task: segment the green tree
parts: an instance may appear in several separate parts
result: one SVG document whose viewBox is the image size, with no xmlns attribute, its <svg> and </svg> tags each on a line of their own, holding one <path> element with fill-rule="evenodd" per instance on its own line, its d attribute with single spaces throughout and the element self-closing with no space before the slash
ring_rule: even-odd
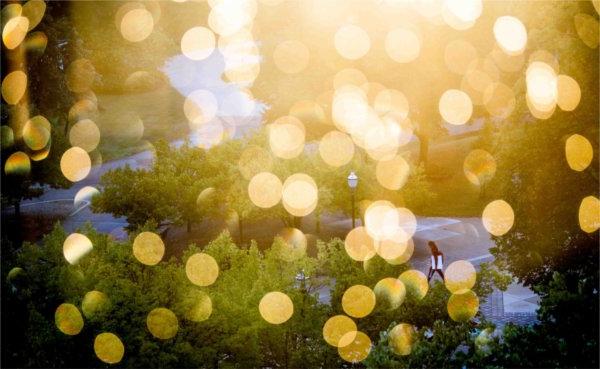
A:
<svg viewBox="0 0 600 369">
<path fill-rule="evenodd" d="M 598 194 L 598 157 L 595 151 L 590 167 L 580 172 L 570 169 L 565 156 L 565 141 L 571 134 L 580 134 L 587 138 L 594 148 L 598 148 L 598 78 L 597 51 L 590 49 L 578 38 L 572 17 L 579 12 L 594 12 L 589 3 L 561 3 L 560 5 L 546 4 L 530 14 L 530 24 L 540 26 L 550 17 L 555 20 L 550 27 L 541 27 L 530 35 L 529 42 L 532 47 L 543 48 L 549 47 L 560 61 L 560 72 L 573 77 L 579 84 L 582 92 L 580 103 L 574 111 L 566 112 L 557 109 L 549 119 L 540 120 L 532 118 L 524 101 L 517 106 L 517 116 L 522 119 L 502 128 L 498 140 L 496 155 L 498 166 L 497 173 L 490 187 L 498 198 L 506 200 L 514 210 L 515 221 L 512 229 L 504 236 L 495 238 L 496 247 L 491 250 L 499 266 L 509 271 L 523 283 L 532 287 L 541 297 L 539 315 L 540 325 L 532 329 L 514 330 L 506 333 L 522 333 L 522 344 L 517 343 L 519 334 L 511 335 L 510 343 L 514 345 L 548 347 L 544 354 L 549 360 L 544 362 L 552 366 L 598 366 L 598 311 L 597 296 L 598 274 L 598 231 L 587 233 L 581 230 L 578 219 L 579 204 L 584 197 Z M 507 366 L 521 359 L 533 366 L 542 365 L 527 358 L 528 353 L 516 347 L 509 349 Z M 524 90 L 524 80 L 517 84 Z"/>
<path fill-rule="evenodd" d="M 216 197 L 206 192 L 207 197 L 198 198 L 204 189 L 210 188 L 215 181 L 215 170 L 206 159 L 206 154 L 203 149 L 190 146 L 186 142 L 181 148 L 174 148 L 164 141 L 158 141 L 155 146 L 155 159 L 150 169 L 132 169 L 128 166 L 108 171 L 101 177 L 100 186 L 102 190 L 101 194 L 95 197 L 92 203 L 92 209 L 97 212 L 107 212 L 119 216 L 125 216 L 129 224 L 129 229 L 135 229 L 151 219 L 160 225 L 170 222 L 178 224 L 185 223 L 189 232 L 194 223 L 198 223 L 208 214 L 215 211 Z"/>
<path fill-rule="evenodd" d="M 68 16 L 69 4 L 61 2 L 48 2 L 41 22 L 31 31 L 21 45 L 13 51 L 2 47 L 2 79 L 15 69 L 23 70 L 27 76 L 27 98 L 23 98 L 15 105 L 8 105 L 3 99 L 1 108 L 2 140 L 2 206 L 14 206 L 16 219 L 20 218 L 20 206 L 22 201 L 40 196 L 44 193 L 44 186 L 55 188 L 67 188 L 71 183 L 62 175 L 59 164 L 62 154 L 68 147 L 68 142 L 65 136 L 68 122 L 67 114 L 74 99 L 66 85 L 64 67 L 74 60 L 78 53 L 85 53 L 78 36 L 72 29 L 72 22 Z M 22 130 L 28 117 L 41 115 L 49 120 L 51 127 L 48 156 L 42 160 L 30 160 L 32 170 L 26 175 L 7 174 L 4 168 L 7 159 L 15 152 L 22 151 L 29 155 L 41 157 L 40 152 L 35 153 L 25 143 L 22 136 Z M 31 41 L 35 31 L 38 36 L 48 38 L 44 48 Z"/>
</svg>

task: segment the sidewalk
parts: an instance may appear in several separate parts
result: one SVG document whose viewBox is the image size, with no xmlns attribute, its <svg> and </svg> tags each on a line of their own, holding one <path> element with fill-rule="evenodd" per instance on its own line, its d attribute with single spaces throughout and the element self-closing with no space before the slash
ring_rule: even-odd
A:
<svg viewBox="0 0 600 369">
<path fill-rule="evenodd" d="M 414 237 L 415 241 L 415 249 L 420 246 L 421 251 L 426 248 L 426 241 L 431 240 L 435 241 L 446 256 L 446 265 L 459 259 L 467 260 L 473 264 L 477 270 L 481 263 L 493 261 L 493 256 L 488 251 L 494 244 L 479 218 L 465 218 L 461 219 L 445 218 L 420 218 L 417 232 Z M 537 322 L 537 316 L 536 311 L 539 306 L 539 297 L 529 289 L 517 283 L 512 283 L 506 291 L 494 290 L 480 306 L 480 310 L 486 318 L 501 327 L 510 322 L 521 325 L 530 325 Z M 416 269 L 423 270 L 428 269 L 428 261 L 414 256 L 410 261 Z"/>
<path fill-rule="evenodd" d="M 501 327 L 509 323 L 513 323 L 519 325 L 531 325 L 537 323 L 537 318 L 536 311 L 538 307 L 539 297 L 527 288 L 515 283 L 509 286 L 506 292 L 496 290 L 490 295 L 485 303 L 481 304 L 480 309 L 483 315 L 498 326 Z"/>
</svg>

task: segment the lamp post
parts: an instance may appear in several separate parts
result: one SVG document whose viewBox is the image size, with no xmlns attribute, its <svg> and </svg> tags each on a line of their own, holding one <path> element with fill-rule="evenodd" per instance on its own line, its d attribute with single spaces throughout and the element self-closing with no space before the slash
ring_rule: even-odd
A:
<svg viewBox="0 0 600 369">
<path fill-rule="evenodd" d="M 355 226 L 355 190 L 358 184 L 358 176 L 352 171 L 351 171 L 347 178 L 348 184 L 350 188 L 351 192 L 352 210 L 352 227 L 354 230 Z"/>
</svg>

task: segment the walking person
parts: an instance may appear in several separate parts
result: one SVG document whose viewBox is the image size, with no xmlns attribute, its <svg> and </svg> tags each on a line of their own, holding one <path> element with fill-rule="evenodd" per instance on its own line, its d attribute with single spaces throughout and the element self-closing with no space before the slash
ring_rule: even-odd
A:
<svg viewBox="0 0 600 369">
<path fill-rule="evenodd" d="M 428 276 L 428 283 L 433 276 L 436 271 L 444 281 L 443 266 L 444 260 L 444 256 L 442 252 L 440 252 L 437 246 L 434 241 L 428 241 L 428 245 L 431 251 L 431 265 L 429 269 Z"/>
</svg>

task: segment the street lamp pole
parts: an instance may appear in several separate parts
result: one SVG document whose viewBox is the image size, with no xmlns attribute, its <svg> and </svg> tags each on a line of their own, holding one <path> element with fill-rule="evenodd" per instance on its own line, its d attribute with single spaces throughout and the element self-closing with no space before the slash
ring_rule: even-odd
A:
<svg viewBox="0 0 600 369">
<path fill-rule="evenodd" d="M 351 190 L 352 206 L 352 227 L 354 230 L 355 226 L 355 193 L 354 189 Z"/>
<path fill-rule="evenodd" d="M 354 230 L 355 226 L 355 190 L 357 186 L 358 182 L 358 176 L 353 172 L 355 171 L 351 171 L 347 179 L 351 192 L 352 212 L 352 227 Z"/>
</svg>

